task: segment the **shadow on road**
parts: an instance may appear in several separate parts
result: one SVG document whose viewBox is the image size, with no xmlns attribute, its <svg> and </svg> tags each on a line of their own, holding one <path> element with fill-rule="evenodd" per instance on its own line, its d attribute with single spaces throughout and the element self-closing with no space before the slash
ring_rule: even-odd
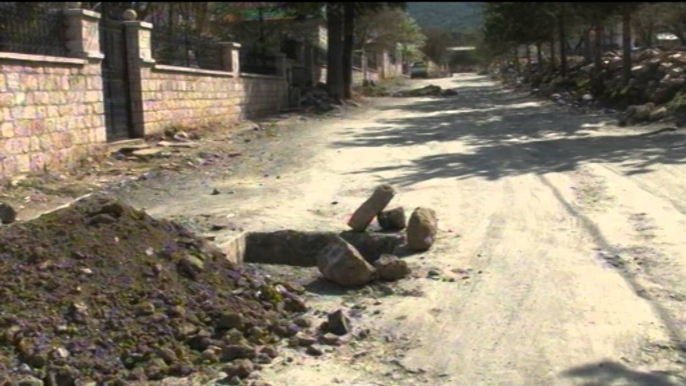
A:
<svg viewBox="0 0 686 386">
<path fill-rule="evenodd" d="M 646 373 L 633 370 L 619 363 L 609 361 L 605 361 L 601 363 L 586 365 L 570 369 L 562 374 L 564 377 L 585 380 L 580 385 L 587 386 L 608 386 L 612 385 L 633 386 L 677 386 L 686 384 L 686 378 L 667 373 L 657 372 Z M 679 378 L 678 384 L 670 379 Z"/>
<path fill-rule="evenodd" d="M 379 127 L 368 128 L 364 132 L 352 133 L 350 139 L 334 143 L 334 147 L 397 147 L 434 144 L 459 140 L 470 148 L 469 152 L 435 154 L 422 156 L 403 165 L 388 165 L 362 170 L 356 173 L 372 173 L 398 170 L 400 176 L 387 182 L 405 186 L 437 178 L 456 178 L 461 179 L 477 177 L 495 180 L 504 177 L 531 173 L 540 174 L 575 170 L 582 164 L 592 162 L 622 163 L 628 174 L 648 173 L 653 164 L 681 164 L 686 162 L 686 136 L 677 133 L 651 136 L 629 134 L 625 136 L 609 135 L 590 135 L 611 119 L 605 116 L 574 113 L 536 99 L 509 91 L 482 80 L 459 81 L 458 96 L 447 98 L 404 100 L 400 103 L 381 109 L 387 111 L 398 111 L 398 118 L 378 119 Z"/>
</svg>

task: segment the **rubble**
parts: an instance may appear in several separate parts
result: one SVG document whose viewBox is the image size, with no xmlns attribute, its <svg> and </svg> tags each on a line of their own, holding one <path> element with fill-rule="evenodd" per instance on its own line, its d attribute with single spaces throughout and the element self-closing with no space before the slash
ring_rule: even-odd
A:
<svg viewBox="0 0 686 386">
<path fill-rule="evenodd" d="M 16 382 L 31 376 L 48 384 L 77 384 L 160 380 L 167 377 L 184 376 L 200 371 L 216 360 L 255 358 L 256 347 L 279 341 L 278 326 L 290 325 L 299 312 L 292 312 L 284 306 L 289 298 L 282 285 L 240 270 L 215 247 L 173 222 L 155 219 L 107 194 L 92 194 L 31 221 L 13 223 L 0 229 L 0 275 L 13 278 L 0 283 L 0 372 Z M 90 218 L 107 217 L 110 221 L 93 223 Z M 242 361 L 243 370 L 250 367 L 247 361 Z"/>
<path fill-rule="evenodd" d="M 325 88 L 321 86 L 309 88 L 302 91 L 300 100 L 300 104 L 307 109 L 313 109 L 318 114 L 326 113 L 335 109 L 335 102 L 329 95 Z"/>
<path fill-rule="evenodd" d="M 385 184 L 377 187 L 374 191 L 371 197 L 366 200 L 353 214 L 347 223 L 353 231 L 362 232 L 372 221 L 390 202 L 395 195 L 395 191 L 392 186 Z"/>
</svg>

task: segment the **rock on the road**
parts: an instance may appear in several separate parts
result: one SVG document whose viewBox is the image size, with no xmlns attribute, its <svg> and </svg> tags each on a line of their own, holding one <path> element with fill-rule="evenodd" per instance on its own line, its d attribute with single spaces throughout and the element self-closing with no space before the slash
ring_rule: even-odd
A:
<svg viewBox="0 0 686 386">
<path fill-rule="evenodd" d="M 13 207 L 9 205 L 4 203 L 0 203 L 0 223 L 5 224 L 9 224 L 15 221 L 16 219 L 16 212 Z"/>
<path fill-rule="evenodd" d="M 406 219 L 405 212 L 403 207 L 398 207 L 396 208 L 379 213 L 377 217 L 378 222 L 382 229 L 387 230 L 403 230 L 406 226 Z"/>
<path fill-rule="evenodd" d="M 340 309 L 336 311 L 327 315 L 327 320 L 325 323 L 323 330 L 339 336 L 342 336 L 347 334 L 351 331 L 350 326 L 350 319 L 342 312 L 344 311 Z"/>
<path fill-rule="evenodd" d="M 340 237 L 336 237 L 331 243 L 320 251 L 317 258 L 317 266 L 325 278 L 343 286 L 358 286 L 363 285 L 372 280 L 374 273 L 374 269 L 360 254 L 355 248 Z"/>
<path fill-rule="evenodd" d="M 348 224 L 354 231 L 363 232 L 371 222 L 390 202 L 395 195 L 395 191 L 391 185 L 384 184 L 377 187 L 374 191 L 371 197 L 366 200 L 354 213 L 348 222 Z"/>
<path fill-rule="evenodd" d="M 437 232 L 437 220 L 435 210 L 420 207 L 415 209 L 410 218 L 406 232 L 407 232 L 407 244 L 409 249 L 417 251 L 424 251 L 429 249 L 434 243 Z"/>
<path fill-rule="evenodd" d="M 395 256 L 386 254 L 381 256 L 374 264 L 374 266 L 380 279 L 388 281 L 397 281 L 409 275 L 411 271 L 406 262 Z"/>
</svg>

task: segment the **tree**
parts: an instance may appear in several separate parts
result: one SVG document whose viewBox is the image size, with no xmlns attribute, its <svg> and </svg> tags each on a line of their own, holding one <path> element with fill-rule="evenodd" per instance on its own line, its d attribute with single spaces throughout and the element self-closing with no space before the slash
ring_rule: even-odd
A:
<svg viewBox="0 0 686 386">
<path fill-rule="evenodd" d="M 658 25 L 666 31 L 673 34 L 678 37 L 682 45 L 686 45 L 686 3 L 682 2 L 664 2 L 655 4 L 653 9 L 655 12 L 659 21 Z"/>
<path fill-rule="evenodd" d="M 632 54 L 631 39 L 632 14 L 641 6 L 641 3 L 635 2 L 622 2 L 621 5 L 622 22 L 623 30 L 622 32 L 623 36 L 623 81 L 625 86 L 628 84 L 631 77 L 632 61 L 631 52 Z"/>
<path fill-rule="evenodd" d="M 653 36 L 657 29 L 658 23 L 658 13 L 659 7 L 655 7 L 655 3 L 642 3 L 635 12 L 632 19 L 632 29 L 636 32 L 639 41 L 642 46 L 649 47 L 653 47 Z"/>
</svg>

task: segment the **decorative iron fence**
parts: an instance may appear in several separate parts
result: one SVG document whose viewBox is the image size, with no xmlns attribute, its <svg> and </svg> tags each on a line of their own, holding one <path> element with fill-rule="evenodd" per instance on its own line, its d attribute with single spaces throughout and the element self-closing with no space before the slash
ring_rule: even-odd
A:
<svg viewBox="0 0 686 386">
<path fill-rule="evenodd" d="M 246 52 L 247 53 L 241 53 L 240 64 L 240 72 L 245 73 L 249 73 L 265 75 L 277 75 L 276 56 L 272 55 Z"/>
<path fill-rule="evenodd" d="M 292 70 L 291 79 L 291 85 L 297 87 L 302 87 L 311 86 L 312 81 L 311 76 L 311 69 L 304 66 L 293 66 L 291 72 Z"/>
<path fill-rule="evenodd" d="M 152 51 L 153 57 L 158 63 L 162 64 L 211 70 L 224 70 L 222 59 L 222 47 L 215 39 L 197 36 L 185 31 L 179 31 L 172 33 L 164 29 L 158 30 L 153 29 L 152 36 Z"/>
<path fill-rule="evenodd" d="M 38 3 L 0 2 L 0 51 L 49 56 L 67 56 L 66 41 L 66 26 L 64 22 L 65 18 L 61 9 L 61 3 Z"/>
</svg>

